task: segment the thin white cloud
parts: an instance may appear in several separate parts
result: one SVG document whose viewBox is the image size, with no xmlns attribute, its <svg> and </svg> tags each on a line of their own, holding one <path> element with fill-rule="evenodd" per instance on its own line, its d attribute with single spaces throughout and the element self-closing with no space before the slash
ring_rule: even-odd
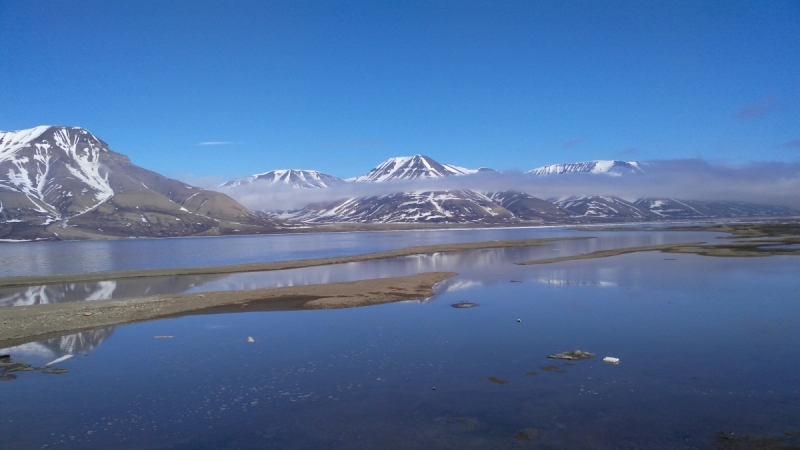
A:
<svg viewBox="0 0 800 450">
<path fill-rule="evenodd" d="M 206 142 L 201 142 L 197 143 L 197 145 L 202 146 L 209 146 L 226 145 L 230 145 L 235 144 L 235 142 L 227 141 L 204 141 Z"/>
</svg>

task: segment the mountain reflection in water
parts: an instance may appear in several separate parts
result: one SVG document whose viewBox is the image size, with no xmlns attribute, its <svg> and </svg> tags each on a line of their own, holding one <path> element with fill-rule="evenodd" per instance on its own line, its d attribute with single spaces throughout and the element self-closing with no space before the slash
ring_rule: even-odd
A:
<svg viewBox="0 0 800 450">
<path fill-rule="evenodd" d="M 497 249 L 484 249 L 458 252 L 423 254 L 396 258 L 286 270 L 215 275 L 198 275 L 111 280 L 100 282 L 73 283 L 17 288 L 0 288 L 0 307 L 7 307 L 54 303 L 138 297 L 142 296 L 283 287 L 353 281 L 367 279 L 413 275 L 421 272 L 440 271 L 454 271 L 461 275 L 437 286 L 436 292 L 441 293 L 474 285 L 487 285 L 509 281 L 509 276 L 518 281 L 533 280 L 550 284 L 569 284 L 615 285 L 609 274 L 578 274 L 580 279 L 572 279 L 576 274 L 555 273 L 542 279 L 542 274 L 513 264 L 522 261 L 586 253 L 605 249 L 693 241 L 706 241 L 716 237 L 713 233 L 636 232 L 630 233 L 596 233 L 596 238 L 581 240 L 555 242 L 544 246 Z"/>
<path fill-rule="evenodd" d="M 30 363 L 30 360 L 37 360 L 36 362 L 43 363 L 64 355 L 70 354 L 87 353 L 93 350 L 113 334 L 114 327 L 108 327 L 71 334 L 40 341 L 28 343 L 16 346 L 0 349 L 0 354 L 7 354 L 12 355 L 15 360 L 21 360 Z"/>
</svg>

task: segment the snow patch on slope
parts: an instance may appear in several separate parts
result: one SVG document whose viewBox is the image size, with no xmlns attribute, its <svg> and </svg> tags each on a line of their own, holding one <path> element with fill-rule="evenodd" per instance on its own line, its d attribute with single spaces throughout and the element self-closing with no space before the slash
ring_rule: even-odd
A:
<svg viewBox="0 0 800 450">
<path fill-rule="evenodd" d="M 584 173 L 601 174 L 613 176 L 620 176 L 624 174 L 639 174 L 644 173 L 639 164 L 633 161 L 603 160 L 547 165 L 529 171 L 526 173 L 542 176 L 558 174 L 577 173 Z"/>
</svg>

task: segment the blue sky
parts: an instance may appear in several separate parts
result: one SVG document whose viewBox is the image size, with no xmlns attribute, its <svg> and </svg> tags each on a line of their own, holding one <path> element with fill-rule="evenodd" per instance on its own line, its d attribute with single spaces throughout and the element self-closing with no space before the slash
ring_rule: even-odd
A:
<svg viewBox="0 0 800 450">
<path fill-rule="evenodd" d="M 15 130 L 47 123 L 85 127 L 137 164 L 167 175 L 227 178 L 281 168 L 317 169 L 343 178 L 361 174 L 388 157 L 423 153 L 443 162 L 464 166 L 527 170 L 544 164 L 595 159 L 633 160 L 695 158 L 736 164 L 751 161 L 800 162 L 800 1 L 741 2 L 450 1 L 97 1 L 65 2 L 0 0 L 0 129 Z"/>
</svg>

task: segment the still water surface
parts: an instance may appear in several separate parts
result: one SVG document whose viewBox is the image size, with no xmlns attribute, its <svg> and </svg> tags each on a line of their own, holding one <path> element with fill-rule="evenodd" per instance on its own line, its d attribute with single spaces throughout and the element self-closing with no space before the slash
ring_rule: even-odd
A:
<svg viewBox="0 0 800 450">
<path fill-rule="evenodd" d="M 433 299 L 344 310 L 228 314 L 186 317 L 103 329 L 2 350 L 18 360 L 39 365 L 67 352 L 77 356 L 57 366 L 71 370 L 62 376 L 20 371 L 16 380 L 0 384 L 0 448 L 128 448 L 229 449 L 298 448 L 714 448 L 716 433 L 772 435 L 800 430 L 800 327 L 800 257 L 719 258 L 651 252 L 538 266 L 517 266 L 512 263 L 564 248 L 559 242 L 552 249 L 510 249 L 458 253 L 446 262 L 427 260 L 422 267 L 459 267 L 460 275 L 437 287 Z M 547 355 L 574 348 L 598 353 L 596 359 L 571 363 L 546 359 Z M 537 430 L 536 442 L 514 439 L 525 428 Z M 616 233 L 623 246 L 640 238 L 636 233 Z M 473 309 L 455 309 L 450 305 L 464 300 L 480 304 Z M 604 355 L 621 358 L 617 366 L 599 362 Z M 159 335 L 173 335 L 173 339 L 153 339 Z"/>
<path fill-rule="evenodd" d="M 454 242 L 559 237 L 583 237 L 588 239 L 559 242 L 539 247 L 503 249 L 487 249 L 455 253 L 439 253 L 335 265 L 275 271 L 217 275 L 202 275 L 159 277 L 56 284 L 36 286 L 0 288 L 0 307 L 133 297 L 161 294 L 195 293 L 213 291 L 251 289 L 329 283 L 411 275 L 428 271 L 454 271 L 463 275 L 458 279 L 444 282 L 444 290 L 467 283 L 489 283 L 499 276 L 504 277 L 510 263 L 586 253 L 607 249 L 684 242 L 703 242 L 715 240 L 721 234 L 702 232 L 584 232 L 559 229 L 506 229 L 502 230 L 469 231 L 429 232 L 408 232 L 414 245 Z M 407 246 L 401 238 L 401 233 L 346 233 L 353 236 L 328 235 L 334 239 L 333 250 L 324 248 L 322 243 L 307 235 L 297 235 L 299 251 L 285 251 L 276 256 L 265 252 L 266 246 L 256 253 L 247 245 L 245 255 L 238 254 L 243 249 L 237 245 L 219 246 L 226 239 L 197 239 L 198 254 L 207 253 L 203 246 L 212 245 L 210 252 L 225 250 L 225 254 L 216 254 L 220 261 L 235 261 L 237 257 L 252 261 L 267 261 L 278 256 L 283 260 L 303 259 L 309 255 L 308 242 L 317 242 L 314 255 L 345 254 L 361 254 Z M 50 266 L 63 274 L 70 267 L 88 267 L 96 259 L 91 249 L 96 248 L 95 242 L 86 242 L 84 247 L 69 261 L 53 261 Z M 198 260 L 179 252 L 174 262 L 154 258 L 153 263 L 159 267 L 205 265 L 207 260 Z M 128 258 L 115 267 L 138 268 L 147 261 Z M 249 242 L 269 241 L 270 236 L 247 238 Z M 128 249 L 130 241 L 118 241 L 104 245 L 118 244 Z M 152 241 L 140 241 L 145 248 L 150 248 Z M 522 278 L 531 272 L 517 270 Z M 174 240 L 159 240 L 172 246 Z M 229 239 L 235 243 L 242 238 L 236 237 Z"/>
</svg>

